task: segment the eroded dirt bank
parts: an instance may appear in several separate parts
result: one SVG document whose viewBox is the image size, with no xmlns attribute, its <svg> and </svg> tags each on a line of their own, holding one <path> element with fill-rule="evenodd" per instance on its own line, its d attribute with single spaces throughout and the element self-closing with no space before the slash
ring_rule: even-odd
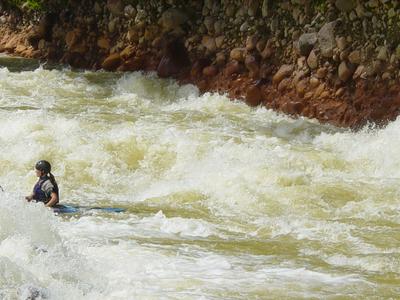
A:
<svg viewBox="0 0 400 300">
<path fill-rule="evenodd" d="M 96 1 L 70 1 L 61 6 L 57 5 L 33 11 L 23 5 L 18 7 L 2 4 L 0 15 L 0 51 L 21 56 L 57 61 L 74 67 L 117 71 L 156 70 L 161 77 L 175 77 L 183 83 L 194 83 L 203 91 L 215 91 L 226 92 L 233 98 L 242 98 L 251 106 L 261 105 L 293 115 L 300 115 L 341 126 L 357 127 L 371 121 L 382 125 L 396 118 L 400 111 L 399 63 L 400 59 L 400 4 L 396 1 L 373 0 L 367 1 L 346 0 L 318 1 L 297 0 L 287 1 L 254 0 L 188 1 L 124 1 L 120 0 Z"/>
</svg>

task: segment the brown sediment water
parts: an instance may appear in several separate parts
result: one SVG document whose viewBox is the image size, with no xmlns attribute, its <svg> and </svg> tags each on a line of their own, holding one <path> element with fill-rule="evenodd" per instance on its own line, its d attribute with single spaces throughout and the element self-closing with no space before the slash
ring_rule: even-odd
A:
<svg viewBox="0 0 400 300">
<path fill-rule="evenodd" d="M 0 194 L 0 298 L 38 295 L 52 299 L 213 299 L 387 298 L 395 298 L 399 293 L 399 216 L 398 211 L 399 183 L 399 121 L 394 121 L 383 129 L 366 129 L 356 132 L 302 118 L 292 118 L 261 107 L 253 108 L 218 94 L 202 93 L 193 85 L 178 85 L 176 81 L 157 78 L 156 74 L 95 72 L 31 65 L 30 69 L 17 58 L 3 58 L 4 67 L 0 69 L 0 182 L 6 192 Z M 43 207 L 25 202 L 22 197 L 30 191 L 35 181 L 33 166 L 38 159 L 49 159 L 60 186 L 63 203 L 85 206 L 123 207 L 126 211 L 118 214 L 90 211 L 81 214 L 57 216 Z"/>
</svg>

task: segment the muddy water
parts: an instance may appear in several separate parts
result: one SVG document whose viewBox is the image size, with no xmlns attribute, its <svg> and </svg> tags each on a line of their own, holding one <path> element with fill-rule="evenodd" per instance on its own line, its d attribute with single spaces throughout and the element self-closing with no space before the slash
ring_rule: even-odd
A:
<svg viewBox="0 0 400 300">
<path fill-rule="evenodd" d="M 370 129 L 355 133 L 304 119 L 293 119 L 262 108 L 252 109 L 241 103 L 229 101 L 224 95 L 210 94 L 200 95 L 194 86 L 179 86 L 173 81 L 157 79 L 153 74 L 131 73 L 127 74 L 75 71 L 60 67 L 39 66 L 37 62 L 1 57 L 0 72 L 0 184 L 5 190 L 0 196 L 0 299 L 24 299 L 35 296 L 39 299 L 288 299 L 329 298 L 333 299 L 396 298 L 400 293 L 400 184 L 400 120 L 383 129 Z M 23 199 L 36 181 L 33 166 L 38 159 L 46 159 L 52 162 L 54 174 L 60 185 L 62 202 L 74 205 L 125 208 L 123 213 L 88 210 L 74 214 L 58 215 L 38 204 L 28 204 Z"/>
</svg>

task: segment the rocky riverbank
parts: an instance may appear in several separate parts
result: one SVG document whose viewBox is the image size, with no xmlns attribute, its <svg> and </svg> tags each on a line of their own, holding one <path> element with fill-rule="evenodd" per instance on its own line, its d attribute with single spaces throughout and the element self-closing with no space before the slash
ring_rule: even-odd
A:
<svg viewBox="0 0 400 300">
<path fill-rule="evenodd" d="M 101 69 L 112 71 L 156 71 L 162 77 L 173 77 L 184 83 L 194 83 L 203 91 L 227 92 L 232 98 L 239 98 L 254 106 L 260 105 L 293 115 L 300 115 L 341 126 L 358 127 L 369 122 L 384 124 L 396 118 L 400 111 L 400 5 L 398 1 L 376 0 L 362 1 L 348 0 L 315 1 L 303 0 L 281 1 L 262 0 L 180 1 L 176 0 L 156 1 L 74 1 L 70 0 L 63 6 L 50 7 L 33 11 L 22 5 L 18 8 L 3 4 L 0 13 L 0 51 L 16 55 L 56 61 L 80 68 Z"/>
</svg>

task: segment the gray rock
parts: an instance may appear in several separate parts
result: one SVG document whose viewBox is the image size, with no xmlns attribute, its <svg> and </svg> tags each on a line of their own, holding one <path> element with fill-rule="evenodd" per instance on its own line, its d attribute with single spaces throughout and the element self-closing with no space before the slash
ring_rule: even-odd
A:
<svg viewBox="0 0 400 300">
<path fill-rule="evenodd" d="M 181 10 L 173 8 L 170 8 L 164 12 L 159 20 L 159 24 L 163 27 L 164 31 L 169 31 L 177 29 L 179 26 L 187 22 L 188 19 L 186 15 Z M 138 13 L 139 15 L 139 10 Z"/>
<path fill-rule="evenodd" d="M 100 6 L 98 2 L 95 2 L 94 6 L 94 10 L 96 14 L 98 14 L 102 13 L 102 7 Z"/>
<path fill-rule="evenodd" d="M 368 6 L 372 8 L 377 8 L 380 4 L 378 0 L 369 0 L 367 3 Z"/>
<path fill-rule="evenodd" d="M 262 15 L 263 17 L 267 17 L 269 13 L 269 7 L 268 2 L 270 1 L 266 0 L 263 0 L 262 7 Z"/>
<path fill-rule="evenodd" d="M 243 32 L 245 32 L 249 30 L 250 27 L 248 23 L 246 22 L 248 21 L 244 22 L 240 27 L 240 31 Z"/>
<path fill-rule="evenodd" d="M 304 33 L 306 34 L 302 34 L 299 39 L 299 50 L 301 55 L 304 56 L 308 56 L 311 51 L 316 43 L 318 39 L 317 34 L 315 33 Z"/>
<path fill-rule="evenodd" d="M 204 6 L 209 10 L 211 10 L 213 7 L 213 0 L 205 0 L 204 2 Z"/>
<path fill-rule="evenodd" d="M 396 15 L 397 17 L 397 14 L 394 8 L 390 8 L 392 9 L 389 9 L 388 14 L 388 16 L 390 19 L 395 17 Z"/>
<path fill-rule="evenodd" d="M 137 11 L 135 19 L 135 23 L 140 23 L 145 21 L 147 17 L 147 14 L 145 10 L 141 9 L 137 9 Z"/>
<path fill-rule="evenodd" d="M 211 17 L 206 17 L 204 20 L 204 24 L 207 29 L 207 30 L 209 33 L 213 33 L 214 31 L 214 19 Z"/>
<path fill-rule="evenodd" d="M 363 5 L 359 4 L 358 4 L 355 10 L 358 17 L 360 18 L 364 17 L 364 13 L 365 14 Z"/>
<path fill-rule="evenodd" d="M 214 24 L 214 30 L 216 35 L 221 35 L 223 32 L 224 24 L 223 22 L 219 20 L 220 21 L 216 21 Z"/>
<path fill-rule="evenodd" d="M 387 62 L 389 58 L 388 56 L 388 52 L 386 47 L 382 46 L 379 50 L 378 52 L 377 59 L 384 62 Z"/>
<path fill-rule="evenodd" d="M 356 1 L 354 0 L 337 0 L 335 1 L 335 5 L 340 11 L 344 12 L 348 12 L 355 8 L 356 6 Z"/>
<path fill-rule="evenodd" d="M 331 57 L 333 52 L 333 50 L 336 45 L 335 37 L 335 33 L 336 21 L 327 23 L 319 30 L 318 35 L 318 40 L 321 52 L 321 55 L 325 57 Z"/>
<path fill-rule="evenodd" d="M 110 33 L 114 33 L 116 28 L 116 19 L 112 19 L 108 24 L 108 30 Z"/>
<path fill-rule="evenodd" d="M 223 36 L 219 36 L 215 38 L 216 47 L 220 49 L 220 47 L 221 49 L 225 40 L 225 37 Z"/>
<path fill-rule="evenodd" d="M 107 9 L 114 15 L 121 15 L 123 12 L 124 6 L 121 0 L 107 0 Z"/>
<path fill-rule="evenodd" d="M 337 47 L 341 50 L 344 50 L 347 46 L 347 42 L 345 37 L 338 37 L 336 40 Z"/>
<path fill-rule="evenodd" d="M 248 12 L 247 12 L 249 16 L 256 16 L 258 12 L 258 1 L 250 1 L 249 5 Z"/>
<path fill-rule="evenodd" d="M 228 5 L 225 11 L 226 16 L 231 17 L 233 17 L 235 15 L 236 9 L 234 5 Z"/>
<path fill-rule="evenodd" d="M 317 55 L 316 55 L 314 50 L 312 50 L 309 55 L 307 59 L 307 63 L 310 68 L 312 69 L 316 69 L 318 66 L 318 59 Z"/>
<path fill-rule="evenodd" d="M 134 19 L 136 16 L 136 9 L 131 5 L 127 5 L 126 7 L 125 5 L 124 11 L 124 15 L 129 18 Z"/>
<path fill-rule="evenodd" d="M 399 59 L 400 59 L 400 44 L 399 44 L 396 49 L 395 52 L 396 58 Z"/>
</svg>

